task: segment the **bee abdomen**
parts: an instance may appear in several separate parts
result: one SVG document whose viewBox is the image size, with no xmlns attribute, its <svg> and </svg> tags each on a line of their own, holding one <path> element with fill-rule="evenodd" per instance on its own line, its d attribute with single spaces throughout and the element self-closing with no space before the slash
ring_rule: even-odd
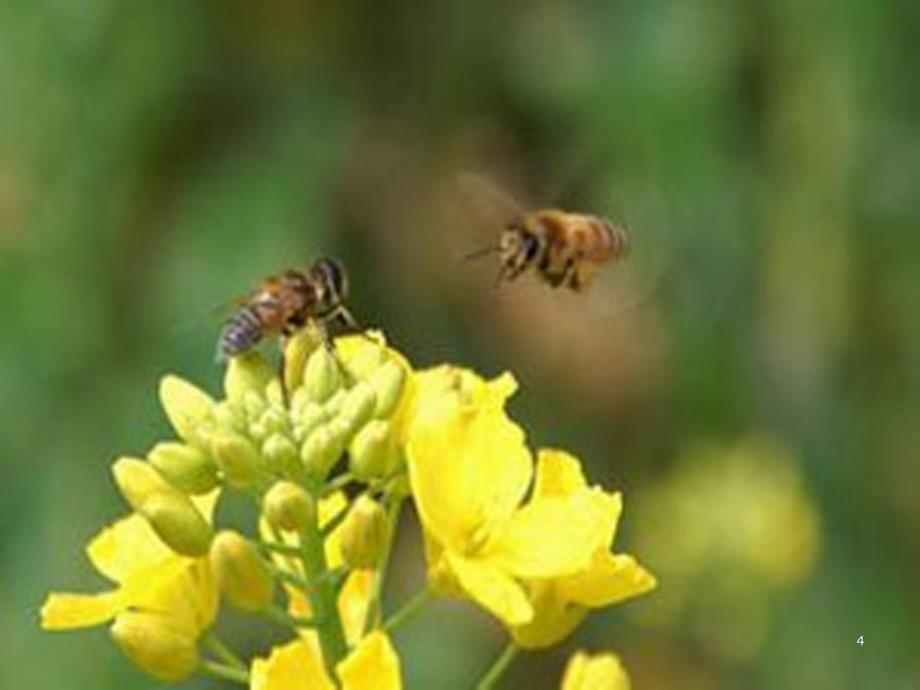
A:
<svg viewBox="0 0 920 690">
<path fill-rule="evenodd" d="M 623 259 L 629 255 L 631 248 L 631 243 L 629 234 L 626 228 L 620 224 L 615 224 L 608 220 L 603 220 L 603 227 L 606 232 L 606 245 L 611 259 L 616 260 Z"/>
<path fill-rule="evenodd" d="M 246 306 L 238 311 L 227 323 L 221 333 L 218 344 L 218 356 L 224 359 L 244 353 L 256 346 L 263 336 L 263 327 L 257 312 L 252 306 Z"/>
</svg>

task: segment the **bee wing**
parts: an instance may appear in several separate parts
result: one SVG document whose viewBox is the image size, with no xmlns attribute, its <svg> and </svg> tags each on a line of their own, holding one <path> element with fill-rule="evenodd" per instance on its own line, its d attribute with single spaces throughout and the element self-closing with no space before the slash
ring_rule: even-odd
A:
<svg viewBox="0 0 920 690">
<path fill-rule="evenodd" d="M 629 189 L 629 201 L 623 205 L 625 220 L 621 222 L 627 229 L 630 242 L 630 253 L 622 259 L 612 264 L 594 267 L 593 282 L 587 290 L 590 309 L 602 316 L 611 317 L 641 305 L 653 298 L 663 285 L 663 280 L 670 266 L 673 253 L 673 242 L 669 224 L 666 204 L 662 195 L 655 190 L 647 188 Z"/>
<path fill-rule="evenodd" d="M 470 254 L 497 248 L 500 233 L 510 223 L 524 215 L 525 210 L 513 197 L 484 175 L 471 172 L 458 173 L 454 180 L 449 211 L 452 215 L 453 251 L 462 257 Z"/>
</svg>

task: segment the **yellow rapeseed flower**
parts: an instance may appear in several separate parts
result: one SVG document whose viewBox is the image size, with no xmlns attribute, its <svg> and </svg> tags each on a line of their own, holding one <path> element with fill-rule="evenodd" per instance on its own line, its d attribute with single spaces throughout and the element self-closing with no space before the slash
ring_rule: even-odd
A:
<svg viewBox="0 0 920 690">
<path fill-rule="evenodd" d="M 504 403 L 517 387 L 510 373 L 486 382 L 473 373 L 447 366 L 420 373 L 407 447 L 411 489 L 425 530 L 431 584 L 437 593 L 461 592 L 471 598 L 511 627 L 531 622 L 535 612 L 523 583 L 527 580 L 563 577 L 586 571 L 596 552 L 609 541 L 609 524 L 595 492 L 585 487 L 558 495 L 534 495 L 522 505 L 533 478 L 533 461 L 521 429 L 505 414 Z"/>
<path fill-rule="evenodd" d="M 68 593 L 50 593 L 41 610 L 41 627 L 50 630 L 72 629 L 104 624 L 126 609 L 139 610 L 163 614 L 171 619 L 175 627 L 195 637 L 212 624 L 216 616 L 218 600 L 217 589 L 206 558 L 190 558 L 176 554 L 163 544 L 146 521 L 136 513 L 118 521 L 98 534 L 88 545 L 87 554 L 96 569 L 118 586 L 113 589 L 97 594 Z M 203 514 L 210 516 L 218 495 L 216 491 L 204 497 L 193 499 Z"/>
<path fill-rule="evenodd" d="M 535 499 L 562 497 L 588 492 L 590 499 L 596 503 L 604 536 L 586 567 L 565 576 L 528 580 L 527 587 L 535 615 L 529 623 L 511 628 L 512 637 L 519 646 L 530 648 L 551 646 L 567 636 L 581 621 L 590 609 L 605 607 L 649 591 L 656 586 L 655 578 L 629 555 L 611 553 L 611 549 L 622 507 L 620 493 L 611 494 L 596 486 L 589 489 L 578 459 L 564 451 L 544 449 L 539 452 L 534 494 Z"/>
<path fill-rule="evenodd" d="M 617 656 L 610 654 L 590 655 L 580 651 L 572 656 L 566 668 L 562 681 L 561 690 L 630 690 L 630 683 L 628 677 Z"/>
<path fill-rule="evenodd" d="M 334 690 L 337 686 L 327 675 L 317 646 L 307 639 L 298 639 L 284 645 L 275 647 L 267 658 L 256 658 L 252 664 L 250 678 L 250 690 Z M 402 686 L 399 658 L 385 633 L 377 631 L 372 633 L 360 641 L 347 657 L 336 666 L 336 674 L 342 690 L 400 690 Z"/>
</svg>

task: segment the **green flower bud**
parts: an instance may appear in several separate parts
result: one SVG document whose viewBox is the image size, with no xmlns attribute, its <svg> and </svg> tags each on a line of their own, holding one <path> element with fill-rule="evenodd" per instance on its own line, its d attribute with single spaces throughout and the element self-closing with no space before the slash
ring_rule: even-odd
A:
<svg viewBox="0 0 920 690">
<path fill-rule="evenodd" d="M 314 430 L 322 424 L 327 421 L 328 417 L 323 407 L 314 402 L 307 402 L 301 411 L 299 417 L 299 422 L 295 428 L 295 434 L 299 435 L 301 440 L 307 438 L 310 434 Z"/>
<path fill-rule="evenodd" d="M 148 498 L 137 512 L 143 516 L 163 542 L 172 550 L 182 555 L 193 557 L 201 556 L 207 553 L 212 534 L 210 525 L 187 496 L 174 489 L 169 492 L 157 493 Z"/>
<path fill-rule="evenodd" d="M 300 529 L 316 520 L 316 508 L 314 499 L 299 485 L 289 481 L 279 481 L 273 485 L 265 495 L 263 504 L 265 517 L 270 524 L 278 529 L 292 531 Z"/>
<path fill-rule="evenodd" d="M 344 388 L 340 388 L 321 406 L 327 419 L 330 419 L 338 415 L 347 397 L 348 390 Z"/>
<path fill-rule="evenodd" d="M 368 569 L 376 567 L 385 549 L 389 533 L 389 527 L 385 511 L 378 502 L 363 494 L 355 500 L 341 527 L 341 550 L 343 561 L 348 567 L 358 569 Z"/>
<path fill-rule="evenodd" d="M 263 394 L 260 392 L 250 389 L 245 391 L 242 398 L 243 407 L 244 407 L 247 420 L 251 422 L 259 419 L 268 407 L 268 403 Z"/>
<path fill-rule="evenodd" d="M 339 458 L 344 448 L 344 440 L 332 431 L 329 425 L 321 425 L 312 432 L 302 444 L 300 458 L 309 475 L 323 479 Z"/>
<path fill-rule="evenodd" d="M 193 443 L 199 441 L 196 433 L 197 427 L 210 417 L 215 404 L 214 400 L 208 395 L 193 385 L 176 376 L 169 375 L 161 379 L 159 390 L 160 400 L 169 420 L 179 437 L 186 442 Z"/>
<path fill-rule="evenodd" d="M 286 407 L 286 403 L 284 391 L 282 387 L 280 378 L 273 378 L 267 385 L 265 388 L 265 395 L 270 405 L 283 408 Z"/>
<path fill-rule="evenodd" d="M 241 400 L 249 390 L 261 395 L 269 381 L 274 377 L 274 372 L 268 362 L 257 352 L 250 352 L 230 358 L 224 378 L 224 390 L 227 399 L 235 402 Z"/>
<path fill-rule="evenodd" d="M 304 385 L 311 398 L 318 402 L 325 402 L 341 386 L 342 382 L 338 363 L 325 347 L 320 347 L 308 358 L 304 374 Z"/>
<path fill-rule="evenodd" d="M 254 485 L 260 473 L 260 460 L 259 453 L 250 441 L 241 435 L 231 434 L 218 434 L 211 441 L 211 451 L 227 482 L 236 487 L 243 488 Z"/>
<path fill-rule="evenodd" d="M 288 340 L 284 352 L 284 376 L 287 389 L 295 392 L 301 389 L 304 377 L 304 373 L 307 361 L 316 348 L 316 343 L 309 333 L 307 329 L 303 329 Z"/>
<path fill-rule="evenodd" d="M 290 438 L 280 433 L 274 433 L 267 437 L 262 446 L 262 451 L 268 470 L 275 474 L 290 475 L 296 472 L 299 466 L 299 456 L 298 449 Z"/>
<path fill-rule="evenodd" d="M 289 433 L 291 430 L 291 425 L 289 417 L 287 413 L 283 408 L 271 406 L 266 410 L 258 421 L 265 426 L 267 433 Z"/>
<path fill-rule="evenodd" d="M 180 681 L 189 677 L 197 668 L 199 661 L 196 641 L 163 614 L 147 611 L 126 610 L 119 613 L 110 629 L 113 640 L 131 661 L 146 672 L 159 679 L 166 681 Z"/>
<path fill-rule="evenodd" d="M 238 432 L 243 432 L 246 428 L 247 421 L 245 411 L 241 405 L 227 401 L 223 401 L 214 406 L 213 416 L 216 426 L 225 430 L 232 430 Z"/>
<path fill-rule="evenodd" d="M 254 546 L 240 534 L 231 530 L 223 530 L 214 537 L 209 554 L 209 560 L 219 588 L 231 603 L 241 609 L 249 611 L 258 611 L 269 605 L 273 597 L 273 581 L 263 561 Z"/>
<path fill-rule="evenodd" d="M 310 402 L 309 396 L 303 387 L 299 387 L 291 393 L 290 400 L 290 413 L 292 417 L 299 418 L 303 410 Z"/>
<path fill-rule="evenodd" d="M 151 464 L 140 459 L 128 457 L 122 457 L 113 464 L 112 471 L 117 486 L 128 504 L 136 511 L 140 511 L 141 507 L 155 494 L 178 492 Z"/>
<path fill-rule="evenodd" d="M 349 446 L 349 467 L 351 472 L 357 479 L 367 482 L 371 480 L 389 475 L 395 470 L 399 457 L 399 450 L 389 421 L 381 420 L 373 420 L 362 428 L 352 440 Z"/>
<path fill-rule="evenodd" d="M 393 415 L 399 402 L 405 385 L 406 377 L 406 370 L 396 362 L 390 361 L 385 363 L 371 374 L 368 381 L 377 394 L 376 405 L 374 412 L 374 416 L 379 419 L 386 419 Z"/>
<path fill-rule="evenodd" d="M 361 381 L 349 390 L 340 410 L 338 418 L 348 425 L 349 437 L 358 431 L 371 417 L 374 412 L 377 403 L 375 391 L 369 384 Z"/>
<path fill-rule="evenodd" d="M 185 493 L 196 494 L 207 493 L 218 485 L 217 469 L 210 457 L 199 448 L 176 442 L 160 442 L 148 454 L 149 463 L 172 485 Z"/>
</svg>

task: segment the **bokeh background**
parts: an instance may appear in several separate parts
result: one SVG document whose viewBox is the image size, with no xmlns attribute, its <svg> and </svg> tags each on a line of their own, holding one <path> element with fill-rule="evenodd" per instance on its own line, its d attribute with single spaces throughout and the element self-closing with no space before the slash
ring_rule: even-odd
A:
<svg viewBox="0 0 920 690">
<path fill-rule="evenodd" d="M 5 0 L 0 6 L 0 425 L 3 465 L 0 486 L 0 686 L 12 688 L 155 688 L 108 643 L 106 632 L 43 634 L 36 615 L 46 590 L 100 587 L 81 550 L 90 534 L 123 511 L 106 468 L 117 454 L 143 452 L 168 430 L 154 394 L 159 376 L 175 371 L 216 391 L 222 372 L 211 361 L 221 318 L 213 309 L 264 275 L 327 252 L 344 258 L 353 275 L 353 310 L 364 323 L 379 326 L 415 363 L 464 362 L 488 374 L 511 368 L 522 384 L 512 409 L 534 443 L 570 447 L 588 462 L 593 477 L 625 491 L 626 510 L 618 547 L 638 554 L 661 579 L 658 593 L 594 616 L 560 649 L 520 657 L 506 687 L 555 688 L 566 656 L 576 648 L 619 650 L 638 690 L 920 688 L 920 468 L 920 270 L 920 133 L 917 46 L 920 6 L 907 2 L 652 0 L 642 3 L 583 1 L 321 3 L 290 0 L 134 3 Z M 443 200 L 458 171 L 478 170 L 521 197 L 625 217 L 638 245 L 633 287 L 642 300 L 610 298 L 606 311 L 554 296 L 528 281 L 492 291 L 493 264 L 460 262 L 452 249 L 468 217 Z M 470 688 L 502 643 L 498 627 L 470 606 L 440 602 L 396 635 L 409 688 Z M 412 519 L 398 548 L 389 601 L 410 595 L 423 571 Z M 255 632 L 237 625 L 238 645 L 257 650 Z M 198 679 L 183 687 L 219 687 Z"/>
</svg>

